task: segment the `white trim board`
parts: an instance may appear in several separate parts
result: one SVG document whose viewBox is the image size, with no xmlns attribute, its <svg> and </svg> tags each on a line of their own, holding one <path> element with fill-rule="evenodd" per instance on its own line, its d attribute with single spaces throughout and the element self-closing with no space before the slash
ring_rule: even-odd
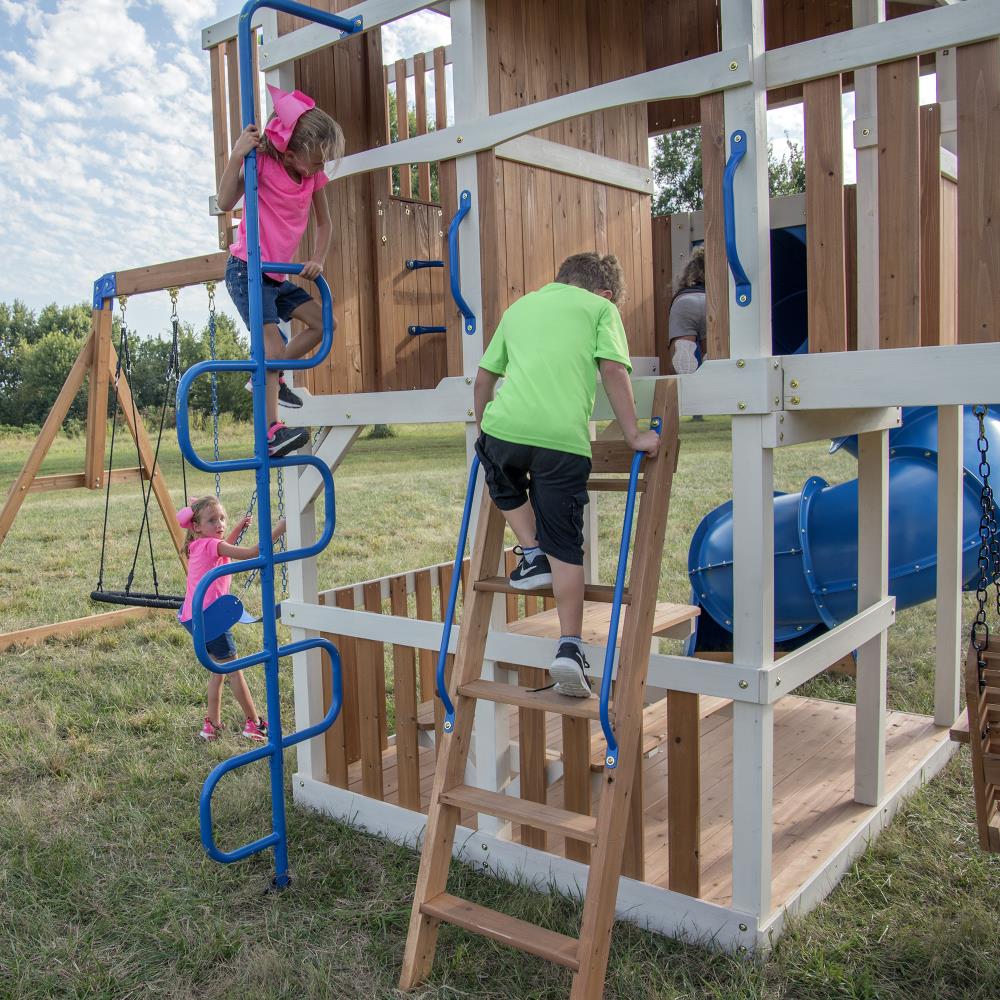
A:
<svg viewBox="0 0 1000 1000">
<path fill-rule="evenodd" d="M 617 892 L 616 917 L 652 931 L 706 947 L 730 952 L 766 946 L 766 937 L 758 932 L 756 918 L 728 908 L 622 876 Z M 554 889 L 565 895 L 579 899 L 586 887 L 589 866 L 495 837 L 487 833 L 458 826 L 452 855 L 476 869 L 547 895 Z M 317 781 L 297 772 L 292 779 L 294 802 L 417 851 L 426 827 L 426 815 Z"/>
<path fill-rule="evenodd" d="M 345 157 L 340 163 L 336 176 L 345 177 L 386 167 L 451 159 L 484 150 L 538 129 L 578 116 L 641 102 L 698 96 L 745 85 L 750 82 L 749 53 L 745 46 L 727 50 L 534 103 Z"/>
<path fill-rule="evenodd" d="M 1000 6 L 993 0 L 967 0 L 963 3 L 929 10 L 884 22 L 873 24 L 768 51 L 765 56 L 766 80 L 769 90 L 919 55 L 943 48 L 974 43 L 1000 35 Z"/>
<path fill-rule="evenodd" d="M 497 145 L 494 150 L 496 157 L 534 166 L 651 196 L 653 192 L 653 180 L 651 171 L 647 168 L 548 140 L 525 135 Z"/>
</svg>

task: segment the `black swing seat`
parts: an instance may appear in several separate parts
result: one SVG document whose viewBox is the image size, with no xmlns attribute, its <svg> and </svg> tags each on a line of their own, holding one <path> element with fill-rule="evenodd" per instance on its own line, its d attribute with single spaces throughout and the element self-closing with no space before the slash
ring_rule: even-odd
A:
<svg viewBox="0 0 1000 1000">
<path fill-rule="evenodd" d="M 180 610 L 185 600 L 183 596 L 143 593 L 132 591 L 112 591 L 100 589 L 92 591 L 90 595 L 92 600 L 119 605 Z"/>
</svg>

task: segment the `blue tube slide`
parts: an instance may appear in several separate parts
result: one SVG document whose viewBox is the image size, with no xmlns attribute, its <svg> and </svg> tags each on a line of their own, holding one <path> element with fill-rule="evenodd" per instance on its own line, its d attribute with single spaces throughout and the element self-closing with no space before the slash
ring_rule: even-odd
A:
<svg viewBox="0 0 1000 1000">
<path fill-rule="evenodd" d="M 832 486 L 818 476 L 810 477 L 799 494 L 777 494 L 775 500 L 775 642 L 795 644 L 820 627 L 832 628 L 857 613 L 857 539 L 858 489 L 856 480 Z M 901 610 L 934 598 L 936 587 L 937 451 L 937 413 L 934 407 L 904 408 L 902 425 L 889 433 L 889 588 Z M 732 501 L 707 514 L 696 530 L 689 546 L 688 567 L 695 602 L 704 610 L 696 639 L 699 647 L 731 644 L 733 601 Z M 775 354 L 801 353 L 808 350 L 806 295 L 805 226 L 772 231 L 772 341 Z M 978 572 L 980 491 L 977 420 L 970 405 L 964 409 L 963 502 L 963 584 L 967 588 Z M 991 454 L 1000 454 L 1000 406 L 989 407 L 985 422 Z M 831 452 L 842 447 L 856 457 L 856 438 L 834 441 Z"/>
</svg>

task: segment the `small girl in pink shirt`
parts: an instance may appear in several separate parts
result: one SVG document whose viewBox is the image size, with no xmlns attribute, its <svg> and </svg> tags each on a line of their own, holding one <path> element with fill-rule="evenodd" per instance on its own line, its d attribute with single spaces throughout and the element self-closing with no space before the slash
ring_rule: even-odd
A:
<svg viewBox="0 0 1000 1000">
<path fill-rule="evenodd" d="M 208 571 L 236 559 L 249 559 L 259 555 L 259 545 L 239 545 L 235 542 L 252 521 L 248 514 L 226 535 L 227 515 L 218 498 L 211 496 L 192 498 L 189 505 L 178 512 L 177 520 L 186 531 L 185 550 L 188 560 L 186 596 L 178 617 L 188 631 L 192 631 L 192 597 L 199 582 Z M 211 673 L 208 686 L 208 711 L 200 736 L 207 741 L 213 741 L 222 735 L 221 712 L 222 686 L 224 678 L 228 677 L 231 688 L 245 715 L 244 736 L 259 743 L 267 740 L 267 722 L 259 715 L 241 669 L 225 675 Z M 220 636 L 207 642 L 208 653 L 216 662 L 227 662 L 236 658 L 236 648 L 232 632 L 228 630 Z M 207 589 L 204 604 L 206 608 L 229 591 L 232 575 L 223 575 Z M 276 540 L 284 534 L 286 525 L 283 518 L 274 527 L 271 539 Z"/>
<path fill-rule="evenodd" d="M 340 125 L 300 91 L 289 93 L 268 85 L 275 108 L 261 135 L 256 125 L 249 125 L 238 138 L 221 179 L 217 198 L 220 211 L 231 211 L 244 194 L 243 159 L 256 148 L 261 261 L 292 262 L 312 212 L 316 222 L 314 253 L 303 265 L 302 276 L 314 280 L 322 271 L 333 230 L 324 189 L 328 179 L 323 169 L 326 162 L 340 160 L 344 151 L 344 137 Z M 321 305 L 280 273 L 264 274 L 262 296 L 265 347 L 267 359 L 300 359 L 319 344 L 323 334 Z M 266 406 L 270 456 L 279 457 L 301 448 L 310 438 L 307 428 L 287 428 L 277 418 L 278 405 L 300 408 L 303 400 L 287 386 L 276 371 L 266 372 Z M 246 217 L 241 220 L 226 268 L 226 288 L 248 328 L 249 312 Z M 305 327 L 287 342 L 277 323 L 295 318 Z"/>
</svg>

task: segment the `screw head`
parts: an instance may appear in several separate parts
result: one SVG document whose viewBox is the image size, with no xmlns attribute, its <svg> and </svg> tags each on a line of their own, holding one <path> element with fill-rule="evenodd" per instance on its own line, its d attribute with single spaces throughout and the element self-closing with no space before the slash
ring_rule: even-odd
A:
<svg viewBox="0 0 1000 1000">
<path fill-rule="evenodd" d="M 739 681 L 738 684 L 739 688 L 744 690 L 749 687 L 748 681 L 744 679 Z"/>
<path fill-rule="evenodd" d="M 729 67 L 730 71 L 736 71 L 739 66 L 738 62 L 734 60 L 730 62 Z"/>
<path fill-rule="evenodd" d="M 737 367 L 740 368 L 744 368 L 745 366 L 745 360 L 743 359 L 738 359 L 736 363 Z"/>
<path fill-rule="evenodd" d="M 747 294 L 743 293 L 739 295 L 738 300 L 741 304 L 745 304 L 748 300 Z"/>
<path fill-rule="evenodd" d="M 796 396 L 792 396 L 790 402 L 794 405 L 798 405 L 800 402 L 800 397 Z"/>
<path fill-rule="evenodd" d="M 738 401 L 737 405 L 739 410 L 741 411 L 746 410 L 747 406 L 747 404 L 743 401 Z"/>
<path fill-rule="evenodd" d="M 799 383 L 796 379 L 792 379 L 790 383 L 790 387 L 793 389 L 797 389 L 799 387 Z"/>
<path fill-rule="evenodd" d="M 871 129 L 866 127 L 862 129 L 862 135 L 866 137 L 871 135 Z"/>
<path fill-rule="evenodd" d="M 774 405 L 776 406 L 780 405 L 780 397 L 776 395 L 774 398 Z"/>
<path fill-rule="evenodd" d="M 778 677 L 775 680 L 775 685 L 776 687 L 780 687 L 781 683 L 781 679 L 782 678 Z"/>
<path fill-rule="evenodd" d="M 744 136 L 737 134 L 733 136 L 733 143 L 741 143 Z M 736 65 L 735 63 L 730 65 Z"/>
<path fill-rule="evenodd" d="M 350 412 L 346 412 L 345 414 L 345 418 L 348 419 L 350 419 L 352 415 Z"/>
<path fill-rule="evenodd" d="M 472 378 L 470 377 L 465 377 L 465 384 L 470 385 L 472 384 Z"/>
<path fill-rule="evenodd" d="M 457 136 L 456 138 L 456 142 L 460 144 L 464 141 L 464 137 L 462 136 Z"/>
<path fill-rule="evenodd" d="M 738 926 L 739 926 L 739 930 L 742 932 L 746 932 L 748 930 L 748 926 L 745 922 L 740 922 Z"/>
<path fill-rule="evenodd" d="M 471 417 L 474 416 L 474 410 L 471 408 L 467 410 L 467 415 Z"/>
<path fill-rule="evenodd" d="M 616 759 L 613 755 L 609 755 L 606 759 L 607 766 L 612 767 L 616 764 Z"/>
</svg>

